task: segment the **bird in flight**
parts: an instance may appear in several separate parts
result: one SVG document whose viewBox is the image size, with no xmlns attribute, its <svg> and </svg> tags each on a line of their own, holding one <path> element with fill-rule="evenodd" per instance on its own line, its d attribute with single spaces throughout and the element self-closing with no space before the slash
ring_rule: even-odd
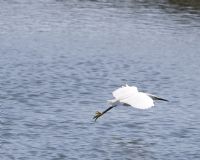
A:
<svg viewBox="0 0 200 160">
<path fill-rule="evenodd" d="M 110 100 L 108 100 L 109 108 L 108 108 L 102 112 L 97 111 L 94 117 L 93 118 L 95 121 L 104 114 L 113 108 L 120 104 L 127 106 L 131 106 L 135 108 L 142 109 L 147 109 L 152 107 L 153 105 L 154 107 L 154 100 L 169 101 L 165 99 L 164 99 L 148 93 L 140 92 L 138 91 L 137 87 L 133 86 L 128 86 L 126 83 L 126 85 L 119 88 L 112 92 L 114 99 Z"/>
</svg>

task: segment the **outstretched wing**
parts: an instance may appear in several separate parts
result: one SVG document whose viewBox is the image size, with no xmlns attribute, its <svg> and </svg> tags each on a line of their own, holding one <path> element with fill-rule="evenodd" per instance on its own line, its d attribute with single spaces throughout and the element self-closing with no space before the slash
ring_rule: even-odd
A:
<svg viewBox="0 0 200 160">
<path fill-rule="evenodd" d="M 152 107 L 153 105 L 154 107 L 153 99 L 148 96 L 147 94 L 141 92 L 137 92 L 139 93 L 132 95 L 127 98 L 120 100 L 121 103 L 127 104 L 135 108 L 142 109 L 147 109 Z"/>
<path fill-rule="evenodd" d="M 125 85 L 127 86 L 122 86 L 122 87 L 112 92 L 114 98 L 117 98 L 115 99 L 120 100 L 130 97 L 130 96 L 138 93 L 137 87 L 133 86 L 131 86 Z"/>
</svg>

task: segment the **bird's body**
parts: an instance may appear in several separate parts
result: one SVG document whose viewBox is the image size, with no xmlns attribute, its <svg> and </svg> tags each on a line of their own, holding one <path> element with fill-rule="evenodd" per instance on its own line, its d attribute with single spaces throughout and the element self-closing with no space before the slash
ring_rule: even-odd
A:
<svg viewBox="0 0 200 160">
<path fill-rule="evenodd" d="M 105 113 L 109 110 L 116 106 L 120 104 L 131 106 L 138 109 L 147 109 L 152 107 L 153 105 L 154 107 L 154 100 L 159 100 L 168 101 L 165 99 L 161 98 L 154 95 L 138 91 L 137 87 L 133 86 L 128 86 L 126 83 L 126 86 L 123 86 L 119 88 L 112 92 L 114 99 L 108 101 L 110 107 L 108 109 L 101 113 L 102 112 L 96 112 L 96 116 L 94 116 L 94 119 L 96 119 L 103 115 Z"/>
<path fill-rule="evenodd" d="M 127 105 L 129 105 L 136 108 L 141 109 L 147 109 L 153 106 L 154 106 L 154 104 L 153 99 L 146 94 L 147 93 L 139 92 L 138 90 L 135 86 L 131 86 L 125 85 L 127 86 L 122 86 L 122 87 L 112 92 L 113 96 L 115 99 L 110 101 L 109 99 L 108 101 L 111 106 L 113 105 L 112 102 L 118 102 Z"/>
</svg>

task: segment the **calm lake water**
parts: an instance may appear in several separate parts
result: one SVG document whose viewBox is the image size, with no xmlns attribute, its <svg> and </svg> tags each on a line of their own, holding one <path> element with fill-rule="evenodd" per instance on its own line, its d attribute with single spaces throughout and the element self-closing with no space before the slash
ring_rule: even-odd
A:
<svg viewBox="0 0 200 160">
<path fill-rule="evenodd" d="M 182 3 L 175 0 L 79 0 L 1 0 L 0 5 L 0 160 L 7 160 L 103 160 L 200 160 L 200 24 L 200 2 Z M 125 83 L 136 86 L 141 90 L 160 96 L 169 100 L 170 102 L 157 102 L 154 108 L 147 110 L 139 110 L 129 107 L 119 106 L 101 118 L 96 123 L 91 119 L 97 110 L 101 111 L 107 108 L 106 100 L 112 98 L 111 92 Z"/>
</svg>

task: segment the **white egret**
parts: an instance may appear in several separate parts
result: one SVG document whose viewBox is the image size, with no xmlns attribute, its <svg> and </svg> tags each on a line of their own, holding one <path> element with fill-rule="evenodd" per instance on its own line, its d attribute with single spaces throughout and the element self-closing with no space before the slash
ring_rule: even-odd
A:
<svg viewBox="0 0 200 160">
<path fill-rule="evenodd" d="M 128 86 L 126 83 L 126 86 L 123 86 L 119 88 L 112 92 L 114 99 L 110 100 L 108 100 L 109 108 L 102 112 L 97 111 L 96 114 L 96 115 L 92 118 L 96 120 L 95 121 L 101 116 L 107 112 L 114 107 L 118 106 L 116 105 L 122 104 L 127 106 L 131 106 L 135 108 L 142 109 L 147 109 L 152 107 L 153 105 L 154 107 L 154 100 L 158 100 L 167 101 L 169 100 L 164 99 L 148 93 L 140 92 L 138 91 L 137 87 L 133 86 Z"/>
</svg>

